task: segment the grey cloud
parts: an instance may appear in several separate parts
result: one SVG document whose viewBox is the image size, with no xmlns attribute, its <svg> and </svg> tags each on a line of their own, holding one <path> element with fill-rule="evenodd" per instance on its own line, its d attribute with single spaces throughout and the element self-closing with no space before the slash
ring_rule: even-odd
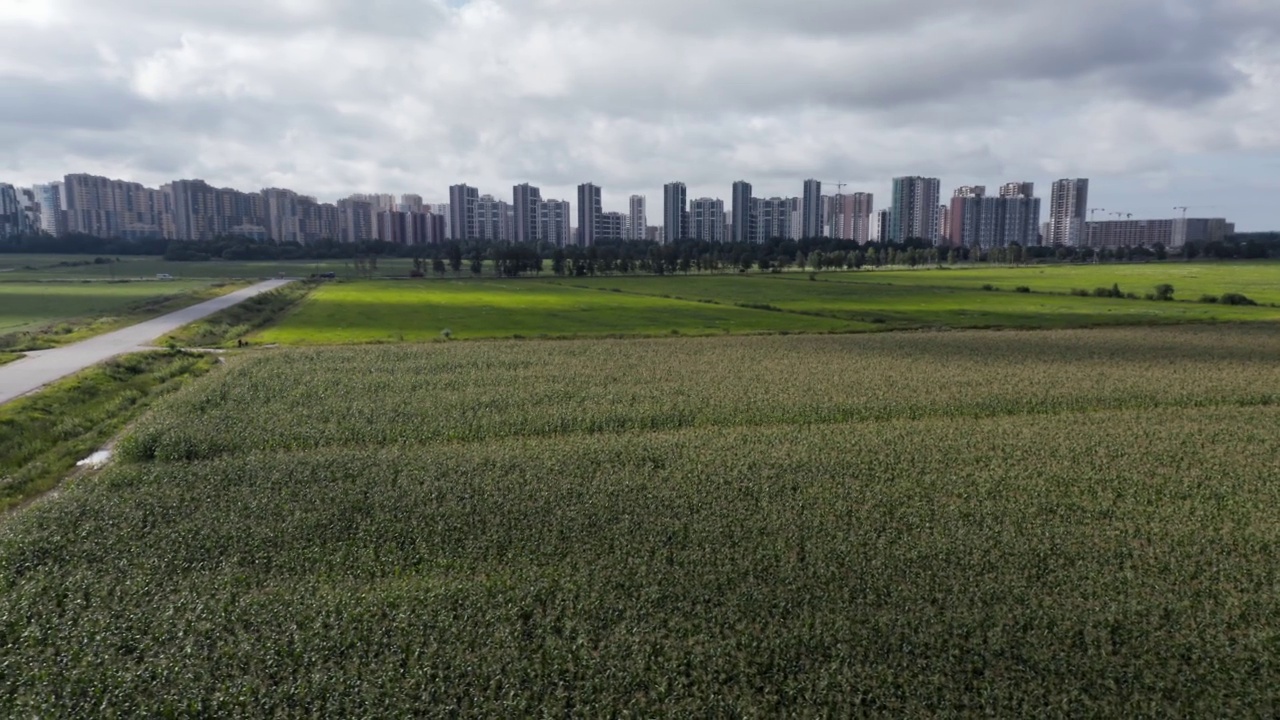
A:
<svg viewBox="0 0 1280 720">
<path fill-rule="evenodd" d="M 45 82 L 28 78 L 0 77 L 0 124 L 33 135 L 50 133 L 59 130 L 116 130 L 128 127 L 140 117 L 155 111 L 152 105 L 119 86 L 90 81 L 86 82 Z"/>
<path fill-rule="evenodd" d="M 658 201 L 662 182 L 683 178 L 694 191 L 726 196 L 728 181 L 745 176 L 763 193 L 793 193 L 804 176 L 844 182 L 883 194 L 888 176 L 912 172 L 973 181 L 1091 172 L 1173 172 L 1181 154 L 1219 151 L 1245 135 L 1259 151 L 1274 150 L 1280 136 L 1257 123 L 1261 109 L 1276 108 L 1280 56 L 1258 52 L 1280 37 L 1280 3 L 1243 0 L 1029 0 L 983 3 L 942 0 L 616 0 L 361 0 L 177 2 L 173 0 L 61 0 L 71 11 L 58 25 L 18 30 L 0 50 L 0 124 L 27 138 L 5 156 L 10 180 L 29 182 L 83 169 L 155 183 L 185 175 L 248 189 L 279 183 L 330 198 L 355 190 L 413 192 L 441 200 L 449 183 L 467 180 L 499 196 L 524 179 L 544 186 L 545 194 L 568 197 L 579 181 L 601 182 L 611 207 L 632 191 Z"/>
</svg>

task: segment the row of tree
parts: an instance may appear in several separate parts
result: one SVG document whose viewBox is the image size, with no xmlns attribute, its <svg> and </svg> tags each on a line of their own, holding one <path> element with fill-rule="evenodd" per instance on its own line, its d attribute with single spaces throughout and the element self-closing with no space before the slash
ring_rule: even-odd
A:
<svg viewBox="0 0 1280 720">
<path fill-rule="evenodd" d="M 1173 254 L 1161 247 L 1105 249 L 1041 246 L 996 248 L 936 247 L 924 239 L 910 239 L 902 243 L 859 243 L 828 238 L 776 239 L 760 243 L 715 243 L 688 239 L 662 245 L 645 241 L 603 241 L 591 247 L 559 247 L 545 243 L 521 244 L 476 241 L 454 242 L 425 246 L 408 246 L 382 242 L 340 243 L 328 239 L 311 245 L 263 243 L 232 235 L 201 242 L 107 239 L 84 235 L 15 237 L 0 239 L 0 252 L 123 256 L 134 255 L 161 255 L 172 261 L 239 260 L 351 260 L 384 257 L 415 258 L 415 275 L 431 272 L 459 272 L 491 262 L 499 275 L 514 276 L 545 271 L 548 262 L 553 273 L 567 275 L 602 273 L 677 273 L 759 269 L 765 271 L 797 266 L 821 269 L 892 265 L 931 265 L 966 262 L 1020 263 L 1043 262 L 1100 262 L 1181 259 L 1247 259 L 1280 258 L 1280 233 L 1240 234 L 1213 243 L 1190 243 Z"/>
</svg>

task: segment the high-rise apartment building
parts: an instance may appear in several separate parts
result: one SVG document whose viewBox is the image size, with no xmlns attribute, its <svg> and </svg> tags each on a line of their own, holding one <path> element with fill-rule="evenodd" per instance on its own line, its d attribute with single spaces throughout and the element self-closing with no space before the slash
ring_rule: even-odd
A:
<svg viewBox="0 0 1280 720">
<path fill-rule="evenodd" d="M 515 243 L 533 243 L 542 239 L 539 232 L 539 206 L 542 201 L 540 189 L 528 183 L 524 183 L 513 187 L 513 207 L 515 219 L 513 230 Z"/>
<path fill-rule="evenodd" d="M 572 221 L 571 204 L 567 201 L 551 200 L 539 203 L 539 235 L 542 240 L 558 247 L 564 247 L 571 244 L 571 231 Z"/>
<path fill-rule="evenodd" d="M 301 243 L 299 228 L 298 193 L 287 189 L 269 188 L 262 191 L 267 207 L 267 232 L 270 239 L 277 243 Z"/>
<path fill-rule="evenodd" d="M 404 212 L 421 213 L 426 211 L 422 196 L 417 194 L 402 194 L 398 209 Z"/>
<path fill-rule="evenodd" d="M 173 238 L 186 241 L 209 241 L 246 221 L 228 223 L 222 211 L 218 190 L 201 179 L 177 180 L 165 185 L 161 188 L 167 195 L 173 218 Z M 256 222 L 265 228 L 266 222 L 265 197 L 260 205 L 264 214 Z M 74 224 L 70 219 L 72 214 L 68 212 L 69 226 Z"/>
<path fill-rule="evenodd" d="M 599 227 L 603 212 L 601 188 L 593 183 L 585 183 L 578 186 L 578 217 L 579 243 L 585 247 L 593 246 L 598 239 Z"/>
<path fill-rule="evenodd" d="M 705 198 L 699 198 L 691 201 L 689 210 L 690 226 L 690 235 L 694 240 L 709 242 L 724 242 L 725 236 L 725 213 L 723 201 L 719 199 Z"/>
<path fill-rule="evenodd" d="M 988 197 L 984 186 L 963 186 L 955 191 L 949 209 L 949 226 L 946 234 L 950 245 L 985 249 L 1017 245 L 1025 247 L 1038 244 L 1040 204 L 1039 198 L 1020 194 L 1024 190 L 1033 189 L 1029 184 L 1009 184 L 1001 187 L 1001 197 Z M 1016 191 L 1014 185 L 1020 185 Z"/>
<path fill-rule="evenodd" d="M 798 240 L 804 238 L 804 222 L 803 197 L 788 198 L 789 218 L 789 225 L 787 238 L 793 240 Z"/>
<path fill-rule="evenodd" d="M 36 185 L 32 188 L 36 197 L 36 201 L 40 207 L 41 231 L 54 237 L 64 235 L 65 216 L 62 204 L 62 181 L 45 184 Z"/>
<path fill-rule="evenodd" d="M 337 219 L 338 225 L 337 236 L 340 241 L 346 243 L 360 243 L 372 240 L 375 234 L 374 220 L 376 215 L 373 204 L 368 201 L 353 196 L 337 202 Z"/>
<path fill-rule="evenodd" d="M 166 236 L 170 221 L 167 215 L 169 201 L 165 193 L 135 183 L 82 174 L 74 174 L 65 176 L 63 186 L 63 204 L 66 209 L 67 231 L 103 237 L 117 237 L 134 238 Z"/>
<path fill-rule="evenodd" d="M 755 242 L 759 241 L 758 223 L 759 219 L 754 211 L 755 207 L 752 184 L 745 181 L 735 181 L 732 187 L 732 218 L 731 222 L 732 232 L 732 242 L 738 243 Z"/>
<path fill-rule="evenodd" d="M 801 238 L 816 238 L 823 236 L 823 220 L 822 207 L 823 199 L 821 181 L 810 179 L 804 182 L 801 228 Z"/>
<path fill-rule="evenodd" d="M 687 238 L 689 234 L 689 223 L 687 205 L 687 186 L 682 182 L 673 182 L 664 185 L 664 242 L 668 243 Z"/>
<path fill-rule="evenodd" d="M 1084 234 L 1087 219 L 1089 179 L 1078 178 L 1076 179 L 1061 179 L 1053 183 L 1051 193 L 1049 223 L 1049 235 L 1046 240 L 1049 245 L 1058 245 L 1075 247 L 1084 244 Z"/>
<path fill-rule="evenodd" d="M 26 214 L 17 188 L 9 183 L 0 183 L 0 238 L 20 236 L 31 232 Z"/>
<path fill-rule="evenodd" d="M 628 232 L 627 239 L 641 241 L 646 240 L 647 218 L 647 208 L 646 197 L 642 195 L 632 195 L 629 199 Z"/>
<path fill-rule="evenodd" d="M 770 240 L 789 238 L 791 233 L 791 222 L 790 199 L 774 197 L 766 199 L 758 199 L 757 204 L 757 241 L 762 242 Z"/>
<path fill-rule="evenodd" d="M 596 241 L 615 241 L 624 239 L 626 235 L 626 229 L 629 219 L 629 215 L 619 212 L 602 212 L 597 223 L 596 236 Z"/>
<path fill-rule="evenodd" d="M 883 209 L 876 212 L 875 219 L 875 241 L 883 243 L 887 242 L 890 235 L 890 228 L 892 220 L 892 212 L 888 209 Z"/>
<path fill-rule="evenodd" d="M 1034 183 L 1022 181 L 1007 183 L 1001 186 L 999 193 L 1000 198 L 1017 197 L 1034 197 Z"/>
<path fill-rule="evenodd" d="M 516 215 L 509 204 L 490 195 L 481 195 L 477 202 L 478 239 L 490 242 L 509 242 L 512 236 L 512 228 Z"/>
<path fill-rule="evenodd" d="M 873 222 L 873 196 L 868 193 L 854 193 L 832 195 L 828 205 L 829 211 L 827 217 L 827 235 L 832 238 L 855 241 L 863 244 L 870 240 Z"/>
<path fill-rule="evenodd" d="M 479 220 L 478 207 L 480 196 L 478 189 L 465 184 L 450 186 L 450 220 L 449 225 L 450 239 L 457 241 L 476 240 L 481 239 Z"/>
<path fill-rule="evenodd" d="M 893 194 L 887 242 L 901 243 L 909 239 L 921 239 L 937 242 L 937 214 L 939 206 L 940 180 L 935 178 L 912 176 L 895 178 L 893 182 Z"/>
</svg>

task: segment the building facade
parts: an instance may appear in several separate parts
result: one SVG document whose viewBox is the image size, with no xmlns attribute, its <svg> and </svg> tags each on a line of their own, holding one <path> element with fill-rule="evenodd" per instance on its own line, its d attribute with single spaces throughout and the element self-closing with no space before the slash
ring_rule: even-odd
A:
<svg viewBox="0 0 1280 720">
<path fill-rule="evenodd" d="M 689 223 L 687 205 L 687 186 L 682 182 L 673 182 L 664 185 L 664 211 L 663 218 L 664 242 L 669 243 L 688 237 L 689 233 Z"/>
<path fill-rule="evenodd" d="M 1004 185 L 1000 197 L 987 196 L 985 186 L 963 186 L 955 191 L 947 212 L 949 223 L 946 234 L 950 245 L 985 249 L 1018 245 L 1024 247 L 1039 244 L 1040 199 L 1020 194 L 1023 190 L 1031 189 L 1030 183 Z M 1020 186 L 1014 191 L 1014 185 Z"/>
<path fill-rule="evenodd" d="M 543 239 L 540 233 L 539 211 L 542 200 L 540 188 L 533 186 L 528 183 L 524 183 L 513 187 L 513 201 L 512 205 L 515 219 L 513 230 L 514 242 L 524 244 L 537 242 Z"/>
<path fill-rule="evenodd" d="M 578 222 L 579 244 L 585 247 L 589 247 L 595 244 L 598 237 L 600 223 L 603 212 L 601 188 L 592 183 L 585 183 L 578 186 Z"/>
<path fill-rule="evenodd" d="M 16 237 L 27 234 L 31 231 L 17 188 L 9 183 L 0 183 L 0 238 Z"/>
<path fill-rule="evenodd" d="M 707 198 L 699 198 L 691 201 L 689 210 L 690 226 L 690 236 L 694 239 L 699 241 L 720 243 L 725 241 L 725 228 L 726 220 L 723 200 Z"/>
<path fill-rule="evenodd" d="M 757 213 L 758 205 L 753 197 L 753 189 L 751 184 L 745 181 L 735 181 L 732 186 L 732 217 L 731 221 L 732 233 L 731 240 L 736 243 L 756 242 L 760 241 L 758 226 L 759 220 Z"/>
<path fill-rule="evenodd" d="M 450 239 L 456 241 L 476 240 L 480 239 L 479 207 L 480 195 L 478 189 L 465 184 L 450 186 L 450 220 L 449 225 Z"/>
<path fill-rule="evenodd" d="M 647 204 L 646 197 L 642 195 L 632 195 L 629 199 L 628 234 L 626 239 L 641 241 L 646 240 L 647 218 Z"/>
<path fill-rule="evenodd" d="M 810 179 L 804 182 L 802 200 L 800 238 L 815 238 L 823 236 L 823 198 L 821 181 Z"/>
<path fill-rule="evenodd" d="M 939 206 L 940 180 L 936 178 L 910 176 L 893 179 L 893 193 L 887 242 L 901 243 L 909 239 L 923 239 L 932 242 L 937 242 L 937 214 Z"/>
<path fill-rule="evenodd" d="M 1076 247 L 1081 246 L 1086 239 L 1085 232 L 1088 210 L 1089 179 L 1061 179 L 1053 183 L 1050 204 L 1048 245 Z"/>
</svg>

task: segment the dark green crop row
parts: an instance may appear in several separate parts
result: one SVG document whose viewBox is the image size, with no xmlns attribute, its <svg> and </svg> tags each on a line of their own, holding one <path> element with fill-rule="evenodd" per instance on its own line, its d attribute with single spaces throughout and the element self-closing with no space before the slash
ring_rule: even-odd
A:
<svg viewBox="0 0 1280 720">
<path fill-rule="evenodd" d="M 398 717 L 1000 716 L 1267 716 L 1280 701 L 1280 417 L 1276 335 L 1251 326 L 1119 331 L 476 344 L 265 352 L 239 358 L 165 402 L 127 443 L 130 460 L 14 518 L 0 532 L 0 706 L 20 716 Z"/>
</svg>

